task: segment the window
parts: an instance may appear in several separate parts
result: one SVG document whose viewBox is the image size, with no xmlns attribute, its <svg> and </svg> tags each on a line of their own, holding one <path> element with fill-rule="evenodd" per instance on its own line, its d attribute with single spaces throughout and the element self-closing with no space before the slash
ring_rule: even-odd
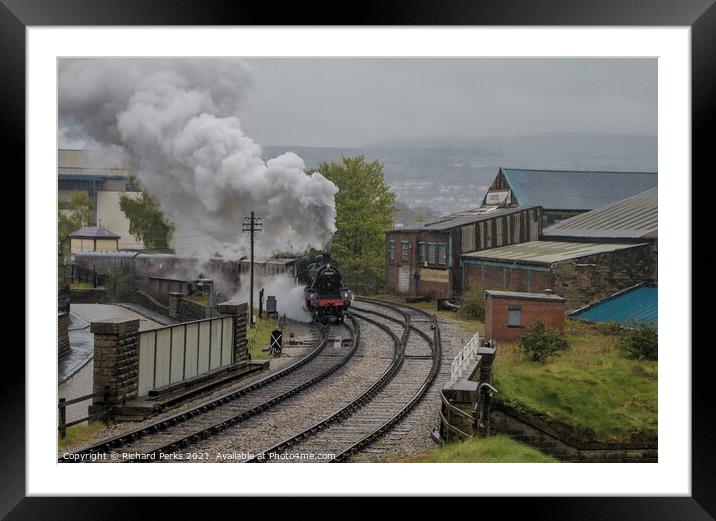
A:
<svg viewBox="0 0 716 521">
<path fill-rule="evenodd" d="M 395 241 L 391 240 L 389 242 L 389 260 L 394 261 L 395 259 Z"/>
<path fill-rule="evenodd" d="M 410 246 L 409 241 L 401 241 L 401 261 L 404 262 L 408 262 L 409 260 L 409 252 Z"/>
<path fill-rule="evenodd" d="M 447 244 L 445 243 L 440 243 L 438 246 L 438 260 L 439 264 L 444 265 L 448 264 L 447 263 Z"/>
<path fill-rule="evenodd" d="M 508 312 L 507 323 L 508 327 L 521 327 L 521 306 L 517 305 L 509 305 L 508 308 Z"/>
<path fill-rule="evenodd" d="M 424 242 L 419 242 L 418 245 L 418 260 L 421 264 L 427 260 L 426 251 L 426 243 Z"/>
<path fill-rule="evenodd" d="M 428 258 L 427 260 L 429 264 L 435 264 L 436 260 L 436 243 L 428 243 Z"/>
</svg>

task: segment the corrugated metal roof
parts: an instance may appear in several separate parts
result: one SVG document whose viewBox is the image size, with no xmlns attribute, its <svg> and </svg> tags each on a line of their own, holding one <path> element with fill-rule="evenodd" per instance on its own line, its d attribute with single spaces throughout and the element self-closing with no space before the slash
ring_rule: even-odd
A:
<svg viewBox="0 0 716 521">
<path fill-rule="evenodd" d="M 463 255 L 464 259 L 480 259 L 523 263 L 550 264 L 557 262 L 601 253 L 610 252 L 641 246 L 647 243 L 633 244 L 589 243 L 546 241 L 531 241 L 498 248 L 484 250 Z"/>
<path fill-rule="evenodd" d="M 601 208 L 572 217 L 547 228 L 543 231 L 544 238 L 557 237 L 618 238 L 656 238 L 658 234 L 658 187 L 645 192 Z"/>
<path fill-rule="evenodd" d="M 73 232 L 69 234 L 69 237 L 74 238 L 87 238 L 110 239 L 118 239 L 122 237 L 102 227 L 94 226 L 88 226 Z"/>
<path fill-rule="evenodd" d="M 574 210 L 593 210 L 638 194 L 657 186 L 657 172 L 624 172 L 535 170 L 501 168 L 513 194 L 513 200 L 524 206 L 531 205 L 541 206 L 545 209 Z"/>
<path fill-rule="evenodd" d="M 485 293 L 492 296 L 499 297 L 534 300 L 541 300 L 562 302 L 566 300 L 565 298 L 554 294 L 540 293 L 516 292 L 492 290 L 486 290 Z"/>
<path fill-rule="evenodd" d="M 431 231 L 441 231 L 476 222 L 490 219 L 496 217 L 515 213 L 534 208 L 534 206 L 524 206 L 522 207 L 510 208 L 480 207 L 451 214 L 441 217 L 437 220 L 417 226 L 404 227 L 395 229 L 390 231 L 399 232 Z"/>
<path fill-rule="evenodd" d="M 613 295 L 599 302 L 569 313 L 570 317 L 598 322 L 605 322 L 614 321 L 627 325 L 633 320 L 644 320 L 654 323 L 658 323 L 658 288 L 646 285 L 641 285 L 637 287 L 628 289 Z"/>
</svg>

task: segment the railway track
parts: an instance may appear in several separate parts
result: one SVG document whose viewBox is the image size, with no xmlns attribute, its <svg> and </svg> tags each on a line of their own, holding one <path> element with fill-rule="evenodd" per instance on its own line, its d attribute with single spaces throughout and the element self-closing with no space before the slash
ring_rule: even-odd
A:
<svg viewBox="0 0 716 521">
<path fill-rule="evenodd" d="M 277 444 L 254 455 L 248 462 L 259 462 L 344 461 L 395 427 L 417 404 L 424 395 L 440 369 L 441 355 L 440 333 L 435 318 L 421 310 L 374 300 L 357 298 L 368 306 L 354 307 L 358 312 L 352 313 L 356 318 L 372 323 L 385 331 L 393 339 L 394 355 L 390 365 L 378 380 L 358 397 L 339 410 L 308 428 L 283 440 Z"/>
<path fill-rule="evenodd" d="M 352 319 L 349 324 L 341 324 L 321 329 L 320 342 L 307 356 L 284 369 L 232 392 L 208 401 L 188 410 L 121 435 L 85 447 L 67 457 L 59 457 L 58 462 L 90 461 L 82 456 L 97 454 L 106 454 L 114 457 L 99 461 L 154 461 L 158 454 L 169 454 L 205 438 L 214 436 L 226 429 L 271 408 L 329 376 L 346 363 L 355 353 L 360 340 L 360 328 Z M 330 348 L 329 328 L 348 330 L 351 336 L 351 345 L 348 351 Z"/>
</svg>

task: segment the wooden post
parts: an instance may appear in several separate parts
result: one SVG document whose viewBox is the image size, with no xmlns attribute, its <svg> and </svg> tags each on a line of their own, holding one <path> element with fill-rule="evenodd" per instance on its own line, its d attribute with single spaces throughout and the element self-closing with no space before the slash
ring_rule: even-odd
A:
<svg viewBox="0 0 716 521">
<path fill-rule="evenodd" d="M 59 398 L 59 431 L 61 439 L 65 439 L 66 435 L 66 406 L 64 405 L 66 400 L 65 398 Z"/>
</svg>

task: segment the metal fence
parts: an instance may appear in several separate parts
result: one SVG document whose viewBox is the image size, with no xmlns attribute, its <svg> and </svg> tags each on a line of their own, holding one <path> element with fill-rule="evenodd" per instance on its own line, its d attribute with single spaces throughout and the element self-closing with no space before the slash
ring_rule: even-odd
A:
<svg viewBox="0 0 716 521">
<path fill-rule="evenodd" d="M 219 317 L 184 323 L 146 331 L 139 333 L 139 369 L 138 396 L 146 396 L 152 391 L 208 372 L 233 363 L 234 352 L 233 345 L 233 317 Z"/>
<path fill-rule="evenodd" d="M 454 359 L 451 365 L 451 385 L 455 383 L 462 375 L 462 373 L 467 366 L 475 359 L 480 342 L 479 332 L 476 332 Z"/>
<path fill-rule="evenodd" d="M 104 284 L 104 276 L 98 273 L 94 270 L 91 270 L 75 264 L 71 264 L 67 269 L 65 275 L 69 283 L 83 283 L 81 282 L 92 284 L 95 288 Z"/>
</svg>

